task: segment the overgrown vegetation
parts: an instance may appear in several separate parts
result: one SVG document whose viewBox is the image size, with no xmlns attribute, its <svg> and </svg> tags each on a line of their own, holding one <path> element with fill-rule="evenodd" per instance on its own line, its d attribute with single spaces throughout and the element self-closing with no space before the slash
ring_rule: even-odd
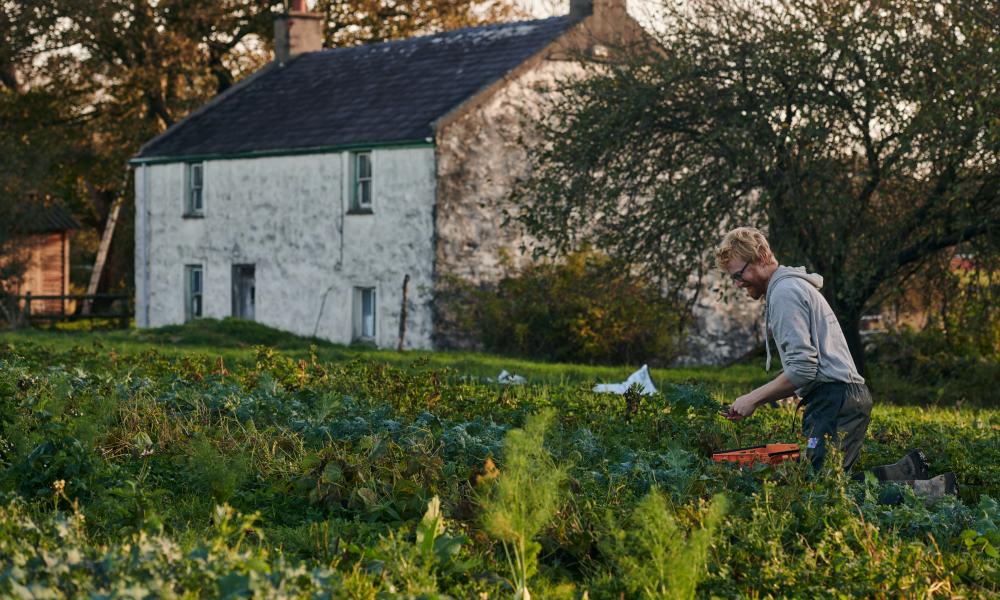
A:
<svg viewBox="0 0 1000 600">
<path fill-rule="evenodd" d="M 454 321 L 450 326 L 460 332 L 471 332 L 476 343 L 490 352 L 555 361 L 614 364 L 633 364 L 640 361 L 660 366 L 669 364 L 679 353 L 686 307 L 667 298 L 654 283 L 635 276 L 628 268 L 597 252 L 585 251 L 570 254 L 561 261 L 533 263 L 520 271 L 512 271 L 495 283 L 476 286 L 460 280 L 451 280 L 441 302 L 440 312 Z"/>
<path fill-rule="evenodd" d="M 664 391 L 629 408 L 620 396 L 590 394 L 592 375 L 557 383 L 506 387 L 400 354 L 390 366 L 373 353 L 338 362 L 257 348 L 237 362 L 188 351 L 124 350 L 94 343 L 45 347 L 33 336 L 7 337 L 0 359 L 0 594 L 64 597 L 134 594 L 209 596 L 388 598 L 509 598 L 528 588 L 534 598 L 707 597 L 787 596 L 935 596 L 993 597 L 999 590 L 1000 450 L 996 443 L 1000 412 L 984 409 L 876 407 L 861 466 L 894 461 L 907 447 L 922 447 L 933 460 L 932 472 L 956 471 L 962 496 L 928 506 L 904 489 L 902 506 L 878 505 L 879 484 L 856 482 L 834 472 L 815 479 L 799 464 L 741 471 L 709 460 L 711 450 L 792 438 L 790 409 L 766 411 L 736 426 L 715 413 L 733 394 L 659 380 Z M 508 561 L 503 545 L 521 544 L 523 560 Z"/>
<path fill-rule="evenodd" d="M 956 341 L 937 328 L 921 332 L 905 330 L 875 337 L 871 346 L 872 365 L 871 372 L 873 385 L 881 396 L 896 402 L 923 405 L 953 406 L 967 404 L 975 405 L 1000 406 L 993 391 L 1000 379 L 1000 354 L 984 350 L 976 343 L 956 350 Z M 984 337 L 989 334 L 981 332 Z"/>
</svg>

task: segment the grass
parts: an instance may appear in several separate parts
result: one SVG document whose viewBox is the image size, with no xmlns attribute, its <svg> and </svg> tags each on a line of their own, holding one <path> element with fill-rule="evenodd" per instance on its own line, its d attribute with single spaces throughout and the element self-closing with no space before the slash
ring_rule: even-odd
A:
<svg viewBox="0 0 1000 600">
<path fill-rule="evenodd" d="M 154 349 L 168 357 L 199 355 L 205 358 L 222 357 L 226 363 L 249 364 L 254 360 L 254 346 L 266 346 L 296 358 L 308 358 L 313 348 L 318 359 L 325 362 L 360 360 L 385 363 L 396 366 L 422 365 L 426 369 L 450 368 L 458 374 L 481 378 L 495 378 L 503 370 L 526 377 L 533 384 L 571 385 L 622 381 L 640 365 L 614 366 L 549 363 L 475 352 L 409 350 L 402 352 L 359 345 L 340 345 L 316 338 L 301 337 L 253 322 L 227 318 L 223 320 L 205 319 L 148 330 L 131 329 L 125 330 L 37 329 L 0 333 L 0 343 L 32 343 L 61 352 L 77 347 L 99 347 L 122 354 L 135 355 Z M 760 365 L 733 365 L 728 367 L 682 367 L 650 370 L 656 384 L 703 382 L 727 394 L 761 385 L 770 378 Z"/>
</svg>

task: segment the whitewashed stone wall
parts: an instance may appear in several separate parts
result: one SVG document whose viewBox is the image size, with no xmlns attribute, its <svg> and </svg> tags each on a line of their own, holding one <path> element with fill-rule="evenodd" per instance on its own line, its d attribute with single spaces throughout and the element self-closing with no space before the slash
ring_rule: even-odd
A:
<svg viewBox="0 0 1000 600">
<path fill-rule="evenodd" d="M 430 348 L 432 323 L 433 210 L 435 193 L 434 150 L 429 147 L 372 150 L 373 214 L 348 214 L 350 156 L 342 153 L 209 161 L 204 163 L 204 218 L 184 218 L 184 164 L 176 163 L 137 167 L 136 266 L 137 322 L 140 327 L 153 327 L 185 321 L 184 266 L 198 263 L 204 267 L 204 317 L 222 318 L 231 315 L 231 281 L 233 264 L 254 264 L 256 285 L 255 321 L 302 335 L 313 335 L 339 343 L 349 343 L 354 333 L 354 287 L 376 287 L 376 343 L 383 348 L 397 345 L 403 278 L 410 274 L 406 348 Z"/>
<path fill-rule="evenodd" d="M 536 139 L 529 126 L 539 118 L 546 102 L 545 98 L 560 80 L 581 73 L 581 67 L 573 61 L 547 60 L 515 77 L 483 104 L 468 112 L 449 125 L 438 135 L 437 170 L 439 180 L 436 255 L 438 273 L 456 276 L 475 282 L 497 280 L 503 273 L 503 256 L 509 257 L 511 267 L 521 266 L 531 258 L 521 253 L 520 246 L 533 243 L 514 222 L 503 226 L 503 209 L 515 183 L 529 174 L 526 144 Z"/>
<path fill-rule="evenodd" d="M 674 363 L 680 365 L 724 365 L 738 359 L 763 344 L 763 301 L 750 299 L 743 290 L 727 285 L 720 273 L 712 271 L 705 278 L 692 309 L 694 321 L 687 339 L 685 351 Z"/>
</svg>

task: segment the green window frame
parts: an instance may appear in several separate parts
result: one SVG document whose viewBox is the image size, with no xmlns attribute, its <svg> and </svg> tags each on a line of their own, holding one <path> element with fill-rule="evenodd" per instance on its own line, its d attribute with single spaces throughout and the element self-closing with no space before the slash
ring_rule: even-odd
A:
<svg viewBox="0 0 1000 600">
<path fill-rule="evenodd" d="M 351 209 L 360 212 L 372 212 L 373 182 L 372 153 L 370 150 L 351 153 L 352 191 L 351 198 Z"/>
<path fill-rule="evenodd" d="M 203 317 L 204 271 L 202 264 L 190 264 L 185 266 L 185 321 L 188 321 Z"/>
<path fill-rule="evenodd" d="M 185 184 L 185 216 L 202 216 L 204 212 L 204 163 L 186 163 Z"/>
</svg>

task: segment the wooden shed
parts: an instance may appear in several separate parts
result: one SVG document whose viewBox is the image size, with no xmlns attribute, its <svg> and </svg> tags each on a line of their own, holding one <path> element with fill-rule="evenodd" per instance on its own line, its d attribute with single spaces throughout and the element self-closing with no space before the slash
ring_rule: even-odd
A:
<svg viewBox="0 0 1000 600">
<path fill-rule="evenodd" d="M 70 240 L 72 233 L 80 228 L 79 224 L 65 208 L 58 204 L 53 204 L 33 212 L 24 226 L 22 249 L 27 263 L 25 273 L 17 289 L 17 295 L 48 296 L 62 296 L 70 293 L 69 287 L 70 259 Z M 31 314 L 57 314 L 70 313 L 76 308 L 63 300 L 38 300 L 31 303 Z"/>
</svg>

